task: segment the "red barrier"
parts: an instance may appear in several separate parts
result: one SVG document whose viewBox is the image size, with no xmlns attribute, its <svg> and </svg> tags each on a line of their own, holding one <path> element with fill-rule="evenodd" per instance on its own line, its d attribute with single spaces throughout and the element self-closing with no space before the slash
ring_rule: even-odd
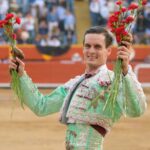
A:
<svg viewBox="0 0 150 150">
<path fill-rule="evenodd" d="M 44 60 L 43 56 L 39 53 L 34 45 L 18 45 L 18 47 L 24 51 L 27 62 L 26 63 L 26 69 L 29 75 L 30 75 L 34 82 L 43 83 L 63 83 L 70 79 L 71 78 L 84 72 L 85 67 L 83 63 L 74 63 L 70 61 L 73 54 L 77 52 L 78 53 L 82 56 L 82 46 L 80 45 L 76 45 L 72 46 L 70 50 L 65 54 L 60 56 L 54 57 L 53 57 L 51 61 L 36 61 L 39 60 Z M 150 56 L 150 46 L 135 46 L 136 54 L 135 60 L 138 60 L 131 63 L 134 68 L 139 62 L 139 61 L 143 61 L 149 54 Z M 6 64 L 0 63 L 0 83 L 9 83 L 10 79 L 8 71 L 8 64 Z M 139 80 L 142 82 L 149 82 L 150 78 L 149 76 L 150 72 L 145 70 L 141 70 L 139 74 Z M 9 47 L 7 46 L 0 46 L 0 59 L 7 59 L 9 54 Z M 116 49 L 117 48 L 113 47 L 112 53 L 109 59 L 108 67 L 111 69 L 113 68 L 113 64 L 110 62 L 115 60 L 116 58 Z M 67 61 L 62 61 L 62 60 L 66 60 Z"/>
<path fill-rule="evenodd" d="M 29 75 L 30 75 L 34 82 L 43 83 L 63 83 L 67 81 L 77 75 L 84 73 L 85 67 L 86 66 L 82 63 L 78 63 L 68 62 L 70 61 L 62 62 L 54 61 L 52 62 L 27 62 L 26 65 L 26 70 Z M 0 83 L 6 83 L 10 82 L 10 77 L 8 71 L 8 64 L 0 64 Z M 147 71 L 142 69 L 140 72 L 139 77 L 140 81 L 143 82 L 150 82 L 150 76 L 149 78 L 150 70 Z M 108 67 L 109 69 L 113 69 L 113 65 L 112 63 L 108 63 Z M 133 68 L 139 63 L 132 63 Z"/>
<path fill-rule="evenodd" d="M 44 60 L 44 58 L 42 54 L 38 51 L 35 45 L 18 45 L 18 46 L 25 54 L 25 59 L 28 60 Z M 70 49 L 69 51 L 64 54 L 60 56 L 51 57 L 53 58 L 51 60 L 59 61 L 62 60 L 70 60 L 72 57 L 74 53 L 78 53 L 82 56 L 83 55 L 82 52 L 82 45 L 73 45 Z M 135 45 L 134 47 L 135 51 L 135 55 L 136 53 L 134 60 L 139 61 L 143 61 L 149 54 L 150 56 L 150 46 L 140 45 Z M 5 59 L 9 57 L 9 47 L 7 46 L 0 46 L 0 59 Z M 116 58 L 116 51 L 117 53 L 116 47 L 113 47 L 112 50 L 112 52 L 110 56 L 109 57 L 109 61 L 114 61 Z"/>
</svg>

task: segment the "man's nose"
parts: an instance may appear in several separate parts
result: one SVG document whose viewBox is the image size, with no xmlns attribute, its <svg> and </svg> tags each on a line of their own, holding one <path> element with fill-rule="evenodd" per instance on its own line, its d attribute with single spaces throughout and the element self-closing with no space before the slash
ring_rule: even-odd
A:
<svg viewBox="0 0 150 150">
<path fill-rule="evenodd" d="M 89 51 L 91 53 L 95 53 L 95 51 L 94 47 L 91 47 Z"/>
</svg>

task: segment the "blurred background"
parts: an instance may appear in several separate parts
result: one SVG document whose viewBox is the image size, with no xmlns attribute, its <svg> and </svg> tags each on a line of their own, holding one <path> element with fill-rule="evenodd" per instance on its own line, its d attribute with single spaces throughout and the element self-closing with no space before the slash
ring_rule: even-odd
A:
<svg viewBox="0 0 150 150">
<path fill-rule="evenodd" d="M 48 93 L 58 86 L 77 75 L 83 73 L 85 67 L 83 62 L 82 47 L 83 34 L 88 27 L 98 25 L 107 26 L 109 16 L 117 9 L 115 5 L 115 0 L 0 0 L 0 20 L 4 19 L 6 13 L 13 12 L 21 18 L 21 24 L 14 27 L 15 32 L 17 35 L 17 47 L 23 51 L 25 55 L 26 71 L 39 88 L 40 91 L 44 94 Z M 0 149 L 7 150 L 48 150 L 64 150 L 65 138 L 65 131 L 66 127 L 60 124 L 58 120 L 59 116 L 59 113 L 50 116 L 38 118 L 28 108 L 22 109 L 18 103 L 17 99 L 14 94 L 10 89 L 10 78 L 8 68 L 9 55 L 10 49 L 2 28 L 0 28 Z M 149 105 L 150 95 L 150 0 L 138 16 L 132 28 L 132 32 L 134 39 L 134 50 L 131 57 L 131 64 L 142 86 L 147 97 L 148 107 L 147 111 L 142 117 L 134 119 L 126 118 L 122 118 L 120 122 L 114 126 L 113 130 L 106 137 L 104 148 L 108 150 L 150 150 L 149 137 L 150 139 L 150 121 L 149 117 L 150 113 Z M 116 47 L 114 42 L 113 50 L 108 60 L 107 66 L 112 70 L 116 58 Z M 128 6 L 134 0 L 123 0 L 124 6 Z"/>
</svg>

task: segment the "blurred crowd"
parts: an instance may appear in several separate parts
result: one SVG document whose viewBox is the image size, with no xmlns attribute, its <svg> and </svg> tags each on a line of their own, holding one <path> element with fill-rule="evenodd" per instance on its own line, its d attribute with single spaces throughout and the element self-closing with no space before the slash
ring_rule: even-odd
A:
<svg viewBox="0 0 150 150">
<path fill-rule="evenodd" d="M 91 19 L 91 22 L 92 26 L 99 25 L 106 26 L 108 21 L 109 16 L 116 10 L 118 10 L 118 8 L 116 8 L 115 1 L 117 0 L 89 0 L 89 7 Z M 134 37 L 134 43 L 139 44 L 150 44 L 150 0 L 148 0 L 148 2 L 147 4 L 140 13 L 137 18 L 135 23 L 132 28 L 132 30 Z M 132 1 L 134 0 L 123 0 L 123 4 L 126 8 L 131 2 L 135 2 L 139 0 Z"/>
<path fill-rule="evenodd" d="M 21 25 L 15 26 L 15 28 L 17 35 L 17 44 L 35 44 L 43 46 L 54 46 L 67 45 L 77 43 L 76 30 L 76 21 L 74 9 L 74 0 L 0 0 L 0 20 L 4 18 L 7 12 L 15 12 L 21 19 Z M 115 0 L 89 0 L 89 7 L 91 19 L 91 26 L 100 25 L 107 26 L 107 22 L 110 14 L 116 10 Z M 148 4 L 146 5 L 138 16 L 135 23 L 132 28 L 132 30 L 134 37 L 134 42 L 138 44 L 150 44 L 150 0 L 148 0 Z M 3 33 L 3 29 L 0 28 L 0 44 L 5 44 L 5 39 L 3 38 L 4 34 Z M 123 0 L 123 5 L 127 7 L 134 0 Z"/>
<path fill-rule="evenodd" d="M 15 26 L 14 27 L 15 30 L 17 35 L 17 43 L 20 44 L 35 44 L 43 46 L 54 46 L 67 45 L 72 44 L 77 42 L 76 35 L 76 28 L 75 30 L 76 21 L 74 11 L 74 0 L 0 0 L 0 20 L 4 18 L 7 12 L 13 12 L 17 14 L 21 19 L 21 25 Z M 3 34 L 3 29 L 0 29 L 0 44 L 4 44 L 5 40 L 2 38 Z"/>
</svg>

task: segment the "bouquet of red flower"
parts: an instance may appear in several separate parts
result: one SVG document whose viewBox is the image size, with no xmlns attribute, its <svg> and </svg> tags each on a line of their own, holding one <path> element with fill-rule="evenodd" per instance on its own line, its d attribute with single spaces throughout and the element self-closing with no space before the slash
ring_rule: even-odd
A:
<svg viewBox="0 0 150 150">
<path fill-rule="evenodd" d="M 121 45 L 122 40 L 123 41 L 127 41 L 131 42 L 129 37 L 130 37 L 131 28 L 132 24 L 135 20 L 139 12 L 143 5 L 146 5 L 147 1 L 148 0 L 138 0 L 138 4 L 134 2 L 129 5 L 128 8 L 123 7 L 122 1 L 121 0 L 117 0 L 116 4 L 119 8 L 119 10 L 113 13 L 110 17 L 108 23 L 112 33 L 115 35 L 118 45 Z M 122 71 L 121 68 L 122 64 L 122 60 L 121 59 L 117 59 L 115 66 L 114 73 L 114 79 L 111 86 L 110 92 L 108 98 L 104 107 L 104 110 L 111 111 L 111 114 L 114 115 L 115 104 L 117 97 L 119 89 L 119 85 L 121 80 L 122 74 L 121 76 Z"/>
<path fill-rule="evenodd" d="M 0 28 L 3 28 L 4 30 L 4 32 L 7 37 L 10 44 L 11 52 L 11 57 L 13 57 L 15 59 L 17 57 L 20 59 L 24 59 L 24 55 L 22 51 L 16 47 L 16 33 L 15 35 L 14 30 L 13 28 L 15 24 L 19 24 L 21 23 L 21 19 L 12 13 L 8 13 L 7 15 L 6 13 L 6 16 L 4 20 L 0 20 Z M 12 89 L 16 92 L 19 97 L 20 100 L 22 100 L 22 96 L 20 95 L 22 95 L 20 90 L 19 77 L 17 71 L 18 73 L 18 69 L 16 70 L 10 70 L 10 71 L 12 78 L 11 85 Z M 18 67 L 17 68 L 20 66 L 18 65 L 20 64 L 16 63 Z M 23 104 L 22 102 L 21 104 Z"/>
</svg>

